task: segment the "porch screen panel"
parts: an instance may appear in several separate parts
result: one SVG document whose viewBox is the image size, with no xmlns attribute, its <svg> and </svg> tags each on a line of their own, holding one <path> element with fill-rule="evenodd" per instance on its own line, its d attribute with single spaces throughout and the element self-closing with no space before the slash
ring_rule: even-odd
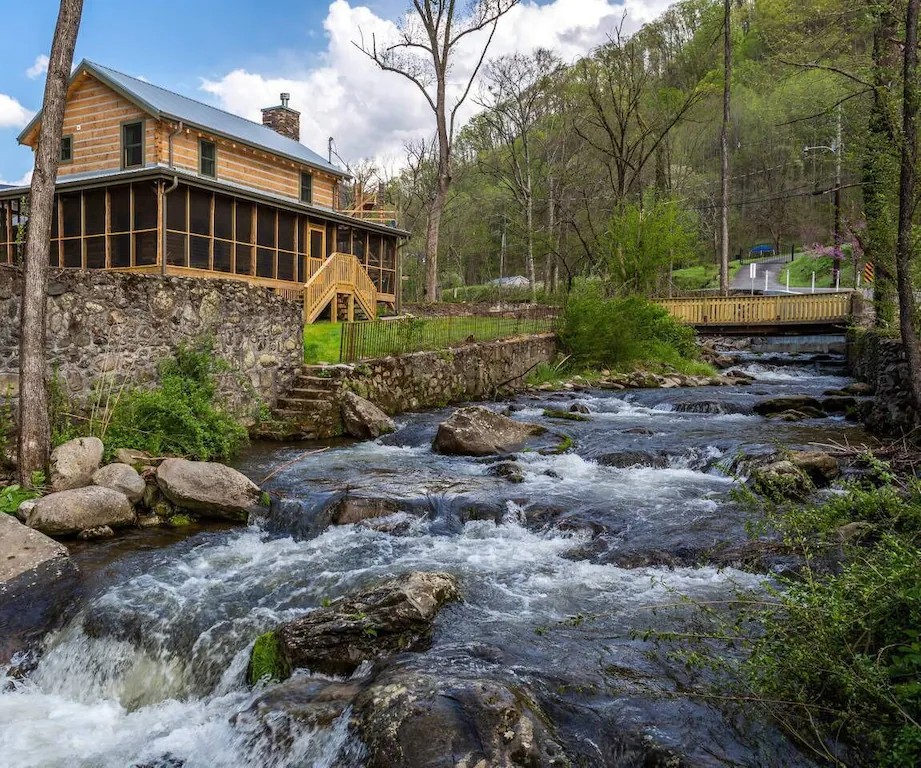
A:
<svg viewBox="0 0 921 768">
<path fill-rule="evenodd" d="M 235 205 L 235 273 L 248 275 L 252 273 L 253 261 L 253 229 L 252 225 L 253 209 L 253 204 L 238 201 Z"/>
<path fill-rule="evenodd" d="M 166 196 L 165 195 L 167 223 L 166 248 L 167 264 L 174 266 L 188 266 L 188 244 L 187 201 L 188 187 L 181 186 Z"/>
<path fill-rule="evenodd" d="M 382 293 L 391 294 L 395 294 L 396 276 L 396 241 L 392 238 L 384 236 L 382 240 L 381 271 L 381 282 L 380 289 Z"/>
<path fill-rule="evenodd" d="M 295 225 L 295 215 L 286 211 L 278 211 L 278 267 L 277 276 L 279 280 L 293 281 L 295 277 L 294 273 L 295 269 L 294 262 L 295 258 L 294 247 Z"/>
<path fill-rule="evenodd" d="M 61 195 L 62 214 L 63 268 L 82 268 L 83 264 L 82 255 L 82 197 L 80 192 Z"/>
<path fill-rule="evenodd" d="M 125 268 L 131 266 L 131 229 L 132 225 L 131 206 L 131 185 L 119 185 L 109 188 L 110 224 L 111 228 L 109 240 L 110 258 L 110 266 L 114 268 Z"/>
<path fill-rule="evenodd" d="M 83 193 L 83 232 L 86 245 L 86 269 L 105 269 L 106 263 L 106 191 L 102 189 L 92 189 Z"/>
<path fill-rule="evenodd" d="M 257 252 L 256 275 L 260 277 L 275 278 L 276 234 L 276 210 L 263 206 L 257 206 Z"/>
<path fill-rule="evenodd" d="M 226 196 L 215 194 L 214 199 L 214 232 L 213 255 L 213 270 L 225 272 L 232 272 L 233 230 L 233 199 Z"/>
<path fill-rule="evenodd" d="M 9 230 L 9 208 L 6 202 L 0 200 L 0 264 L 7 264 L 11 262 L 9 244 L 10 239 Z M 52 252 L 55 247 L 52 241 Z"/>
<path fill-rule="evenodd" d="M 196 269 L 211 270 L 211 215 L 212 193 L 190 188 L 189 197 L 190 247 L 189 266 Z"/>
<path fill-rule="evenodd" d="M 138 182 L 133 185 L 133 220 L 134 266 L 152 266 L 157 264 L 157 197 L 156 188 L 152 182 Z"/>
<path fill-rule="evenodd" d="M 337 227 L 336 238 L 336 251 L 340 253 L 352 254 L 351 243 L 351 236 L 352 232 L 350 228 L 340 225 Z"/>
</svg>

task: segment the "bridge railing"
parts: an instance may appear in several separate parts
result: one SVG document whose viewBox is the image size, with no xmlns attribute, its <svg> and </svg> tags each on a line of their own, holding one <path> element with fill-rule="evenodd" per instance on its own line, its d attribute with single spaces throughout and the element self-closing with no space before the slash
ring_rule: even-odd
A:
<svg viewBox="0 0 921 768">
<path fill-rule="evenodd" d="M 690 325 L 699 326 L 767 325 L 842 322 L 852 314 L 853 292 L 820 294 L 684 298 L 655 300 L 678 320 Z"/>
</svg>

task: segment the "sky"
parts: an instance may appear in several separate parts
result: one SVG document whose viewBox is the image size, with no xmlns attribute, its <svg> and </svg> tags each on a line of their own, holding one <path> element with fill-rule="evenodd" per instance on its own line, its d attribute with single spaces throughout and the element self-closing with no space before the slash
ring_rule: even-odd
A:
<svg viewBox="0 0 921 768">
<path fill-rule="evenodd" d="M 393 35 L 410 2 L 404 0 L 148 0 L 140 5 L 119 0 L 86 0 L 74 62 L 85 58 L 259 122 L 261 108 L 277 104 L 280 91 L 291 92 L 291 107 L 301 112 L 301 141 L 324 156 L 330 135 L 341 159 L 350 165 L 369 157 L 385 168 L 399 167 L 405 142 L 433 134 L 433 116 L 421 93 L 397 75 L 380 71 L 353 43 L 373 36 L 382 41 Z M 0 24 L 0 183 L 26 183 L 31 176 L 32 151 L 17 144 L 16 137 L 41 105 L 45 70 L 58 8 L 55 0 L 34 0 L 17 6 L 14 23 Z M 626 13 L 625 29 L 631 31 L 660 14 L 672 0 L 525 0 L 500 21 L 489 53 L 490 57 L 546 47 L 570 63 L 605 41 Z M 475 63 L 474 48 L 481 42 L 471 36 L 469 46 L 461 51 L 452 74 L 456 90 Z M 477 108 L 471 99 L 460 117 L 467 120 Z"/>
</svg>

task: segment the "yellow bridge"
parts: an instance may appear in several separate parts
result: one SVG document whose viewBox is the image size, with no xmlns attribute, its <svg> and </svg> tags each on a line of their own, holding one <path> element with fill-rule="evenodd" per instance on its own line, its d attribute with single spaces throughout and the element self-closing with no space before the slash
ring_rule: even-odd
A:
<svg viewBox="0 0 921 768">
<path fill-rule="evenodd" d="M 659 299 L 654 301 L 683 323 L 700 328 L 719 328 L 739 332 L 748 329 L 758 330 L 795 326 L 831 326 L 844 324 L 854 312 L 855 292 L 841 292 L 840 293 L 714 297 Z"/>
</svg>

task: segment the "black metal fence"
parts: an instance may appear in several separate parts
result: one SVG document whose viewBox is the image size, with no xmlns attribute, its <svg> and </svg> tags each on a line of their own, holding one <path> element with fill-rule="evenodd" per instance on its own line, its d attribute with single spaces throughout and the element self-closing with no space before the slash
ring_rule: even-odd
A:
<svg viewBox="0 0 921 768">
<path fill-rule="evenodd" d="M 342 362 L 354 362 L 413 352 L 445 349 L 470 343 L 552 332 L 556 330 L 556 316 L 544 310 L 492 316 L 455 316 L 422 318 L 410 317 L 348 323 L 342 323 L 340 358 Z"/>
</svg>

